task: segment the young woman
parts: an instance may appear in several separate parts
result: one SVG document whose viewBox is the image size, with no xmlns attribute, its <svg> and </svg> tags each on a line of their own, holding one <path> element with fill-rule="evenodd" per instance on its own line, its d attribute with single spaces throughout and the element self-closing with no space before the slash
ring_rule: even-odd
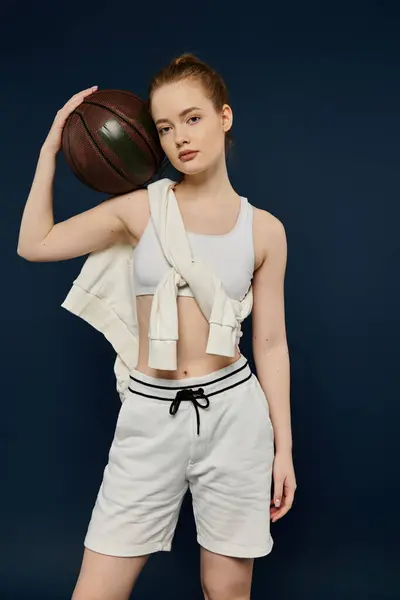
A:
<svg viewBox="0 0 400 600">
<path fill-rule="evenodd" d="M 52 188 L 56 157 L 61 145 L 61 133 L 67 117 L 96 87 L 75 94 L 59 112 L 41 149 L 37 169 L 21 222 L 18 254 L 30 261 L 53 261 L 69 259 L 122 244 L 133 246 L 139 347 L 137 364 L 130 374 L 130 384 L 118 418 L 114 440 L 86 539 L 81 571 L 73 595 L 74 600 L 126 600 L 150 554 L 170 548 L 183 496 L 190 486 L 201 553 L 201 581 L 206 600 L 244 600 L 250 598 L 254 558 L 266 555 L 271 551 L 270 521 L 277 521 L 291 509 L 296 486 L 292 455 L 289 390 L 289 362 L 284 313 L 284 280 L 287 253 L 285 231 L 280 221 L 269 212 L 256 208 L 234 190 L 227 174 L 226 151 L 229 145 L 233 116 L 224 82 L 214 70 L 194 56 L 186 54 L 173 61 L 155 76 L 149 88 L 149 107 L 164 153 L 183 177 L 167 190 L 178 207 L 195 262 L 210 272 L 235 306 L 252 296 L 253 352 L 257 375 L 253 374 L 236 340 L 232 354 L 212 352 L 209 347 L 212 319 L 207 320 L 190 286 L 176 297 L 179 333 L 176 349 L 176 368 L 159 369 L 149 365 L 149 330 L 155 293 L 169 266 L 156 235 L 148 188 L 119 196 L 58 224 L 53 223 Z"/>
</svg>

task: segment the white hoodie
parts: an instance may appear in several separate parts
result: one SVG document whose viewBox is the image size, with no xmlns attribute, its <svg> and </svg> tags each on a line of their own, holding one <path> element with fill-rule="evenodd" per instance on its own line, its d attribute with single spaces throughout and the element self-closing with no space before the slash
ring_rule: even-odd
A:
<svg viewBox="0 0 400 600">
<path fill-rule="evenodd" d="M 253 301 L 252 286 L 241 301 L 228 297 L 219 278 L 204 264 L 193 260 L 183 220 L 173 191 L 174 181 L 164 178 L 148 186 L 151 216 L 164 253 L 171 267 L 156 289 L 152 303 L 149 327 L 149 366 L 154 369 L 177 370 L 178 313 L 177 308 L 177 298 L 180 288 L 188 284 L 202 312 L 210 325 L 206 353 L 234 357 L 241 334 L 241 322 L 251 313 Z M 117 354 L 114 368 L 117 381 L 117 388 L 122 401 L 129 382 L 129 373 L 137 366 L 139 345 L 133 270 L 133 246 L 117 244 L 107 249 L 90 254 L 62 305 L 72 313 L 82 318 L 105 336 L 112 345 Z"/>
</svg>

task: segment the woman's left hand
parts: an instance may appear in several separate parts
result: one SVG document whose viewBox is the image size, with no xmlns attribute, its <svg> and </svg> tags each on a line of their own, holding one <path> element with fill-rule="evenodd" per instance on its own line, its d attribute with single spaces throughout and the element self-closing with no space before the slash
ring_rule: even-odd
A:
<svg viewBox="0 0 400 600">
<path fill-rule="evenodd" d="M 274 522 L 281 518 L 289 511 L 293 504 L 295 491 L 297 487 L 295 476 L 292 456 L 292 452 L 277 452 L 274 459 L 273 471 L 274 493 L 271 502 L 270 514 L 272 522 Z"/>
</svg>

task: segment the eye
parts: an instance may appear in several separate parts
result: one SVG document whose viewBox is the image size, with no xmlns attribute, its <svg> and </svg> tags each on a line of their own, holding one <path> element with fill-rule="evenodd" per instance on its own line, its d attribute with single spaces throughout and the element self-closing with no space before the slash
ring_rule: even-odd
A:
<svg viewBox="0 0 400 600">
<path fill-rule="evenodd" d="M 167 134 L 170 127 L 167 126 L 160 129 L 159 130 L 159 135 L 162 136 L 166 135 Z M 198 116 L 193 116 L 188 119 L 188 123 L 194 119 L 200 120 L 202 118 Z M 198 122 L 197 120 L 196 122 L 192 124 L 194 124 Z"/>
</svg>

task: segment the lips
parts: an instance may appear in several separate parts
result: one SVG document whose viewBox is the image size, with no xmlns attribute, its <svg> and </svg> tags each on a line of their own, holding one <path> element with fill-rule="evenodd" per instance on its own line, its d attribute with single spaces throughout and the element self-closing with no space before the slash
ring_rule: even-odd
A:
<svg viewBox="0 0 400 600">
<path fill-rule="evenodd" d="M 186 161 L 191 160 L 196 156 L 198 152 L 196 151 L 192 151 L 190 152 L 186 152 L 180 155 L 179 157 L 181 161 Z"/>
</svg>

